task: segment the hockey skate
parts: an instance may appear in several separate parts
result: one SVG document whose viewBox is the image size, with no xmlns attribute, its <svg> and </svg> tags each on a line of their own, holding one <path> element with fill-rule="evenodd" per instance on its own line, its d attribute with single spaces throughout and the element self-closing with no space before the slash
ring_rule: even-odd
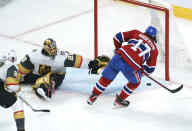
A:
<svg viewBox="0 0 192 131">
<path fill-rule="evenodd" d="M 119 96 L 119 95 L 116 94 L 116 99 L 114 103 L 114 108 L 113 109 L 123 108 L 128 107 L 128 106 L 130 102 L 126 100 L 121 99 Z"/>
<path fill-rule="evenodd" d="M 25 131 L 25 129 L 23 127 L 22 129 L 18 129 L 17 131 Z"/>
<path fill-rule="evenodd" d="M 96 95 L 98 94 L 93 93 L 89 98 L 87 101 L 87 102 L 89 105 L 93 105 L 93 104 L 96 100 L 98 96 Z"/>
</svg>

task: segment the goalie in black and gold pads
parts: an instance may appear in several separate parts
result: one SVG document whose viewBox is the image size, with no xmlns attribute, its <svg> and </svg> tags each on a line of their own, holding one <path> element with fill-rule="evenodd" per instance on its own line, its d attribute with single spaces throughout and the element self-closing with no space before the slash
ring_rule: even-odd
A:
<svg viewBox="0 0 192 131">
<path fill-rule="evenodd" d="M 97 57 L 96 59 L 92 61 L 81 56 L 81 55 L 69 53 L 69 52 L 58 49 L 56 43 L 53 39 L 49 38 L 44 41 L 43 48 L 38 49 L 33 51 L 25 56 L 18 65 L 19 71 L 23 76 L 24 80 L 23 83 L 29 83 L 33 84 L 33 90 L 38 97 L 46 99 L 51 98 L 52 94 L 57 87 L 61 84 L 65 76 L 66 72 L 66 67 L 83 68 L 91 69 L 89 70 L 93 74 L 97 74 L 101 68 L 107 67 L 106 66 L 110 59 L 106 56 Z"/>
<path fill-rule="evenodd" d="M 0 106 L 1 106 L 5 108 L 12 108 L 14 112 L 14 118 L 16 123 L 17 131 L 25 131 L 24 125 L 25 121 L 23 106 L 22 101 L 17 97 L 17 93 L 21 90 L 20 89 L 19 83 L 21 78 L 21 74 L 19 72 L 18 74 L 17 66 L 13 63 L 16 59 L 16 55 L 17 54 L 13 55 L 8 54 L 4 60 L 0 62 Z"/>
</svg>

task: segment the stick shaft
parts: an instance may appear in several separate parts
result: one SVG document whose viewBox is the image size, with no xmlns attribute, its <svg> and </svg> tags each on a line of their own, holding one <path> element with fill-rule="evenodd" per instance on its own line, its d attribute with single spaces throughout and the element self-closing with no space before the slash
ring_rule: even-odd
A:
<svg viewBox="0 0 192 131">
<path fill-rule="evenodd" d="M 35 112 L 50 112 L 50 110 L 46 109 L 42 109 L 38 110 L 34 109 L 23 97 L 19 96 L 20 99 L 28 106 Z"/>
</svg>

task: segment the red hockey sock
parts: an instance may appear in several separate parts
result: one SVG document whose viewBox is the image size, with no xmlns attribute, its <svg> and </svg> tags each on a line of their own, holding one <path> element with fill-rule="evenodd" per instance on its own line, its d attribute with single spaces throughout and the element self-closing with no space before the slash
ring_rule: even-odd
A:
<svg viewBox="0 0 192 131">
<path fill-rule="evenodd" d="M 123 88 L 121 92 L 119 97 L 124 100 L 125 99 L 130 95 L 132 94 L 134 90 L 138 87 L 140 83 L 136 84 L 127 83 Z"/>
<path fill-rule="evenodd" d="M 102 76 L 96 84 L 93 89 L 92 93 L 94 93 L 98 95 L 98 96 L 103 92 L 104 92 L 106 88 L 112 81 L 113 80 L 109 80 L 105 78 Z"/>
</svg>

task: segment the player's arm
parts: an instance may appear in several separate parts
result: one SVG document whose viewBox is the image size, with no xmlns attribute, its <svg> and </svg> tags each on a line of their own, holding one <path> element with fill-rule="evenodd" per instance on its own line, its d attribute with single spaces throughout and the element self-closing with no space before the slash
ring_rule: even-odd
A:
<svg viewBox="0 0 192 131">
<path fill-rule="evenodd" d="M 5 82 L 6 86 L 5 88 L 10 92 L 15 92 L 15 93 L 20 91 L 20 87 L 19 84 L 21 79 L 21 75 L 18 71 L 16 67 L 16 66 L 13 65 L 9 67 L 7 71 L 7 74 Z"/>
<path fill-rule="evenodd" d="M 18 66 L 18 70 L 23 76 L 31 72 L 34 68 L 34 66 L 30 59 L 29 55 L 26 55 L 20 62 L 17 66 Z"/>
<path fill-rule="evenodd" d="M 143 71 L 149 75 L 153 73 L 155 69 L 157 60 L 158 53 L 151 53 L 150 58 L 149 56 L 149 60 L 148 58 L 145 65 L 143 65 Z"/>
<path fill-rule="evenodd" d="M 65 61 L 64 62 L 64 66 L 67 67 L 83 68 L 87 68 L 88 66 L 87 65 L 89 64 L 86 64 L 90 61 L 89 60 L 84 58 L 80 55 L 76 54 L 71 54 L 69 53 Z"/>
<path fill-rule="evenodd" d="M 115 35 L 113 38 L 114 45 L 116 49 L 114 50 L 117 50 L 121 47 L 123 42 L 128 42 L 128 41 L 134 34 L 135 30 L 131 30 L 131 31 L 124 32 L 120 32 L 116 34 Z"/>
<path fill-rule="evenodd" d="M 64 63 L 64 66 L 67 67 L 83 68 L 90 69 L 90 73 L 93 74 L 99 74 L 99 70 L 102 68 L 106 67 L 106 66 L 110 60 L 110 58 L 106 56 L 102 55 L 103 56 L 98 56 L 96 59 L 92 60 L 85 58 L 77 54 L 69 54 L 67 58 Z"/>
</svg>

